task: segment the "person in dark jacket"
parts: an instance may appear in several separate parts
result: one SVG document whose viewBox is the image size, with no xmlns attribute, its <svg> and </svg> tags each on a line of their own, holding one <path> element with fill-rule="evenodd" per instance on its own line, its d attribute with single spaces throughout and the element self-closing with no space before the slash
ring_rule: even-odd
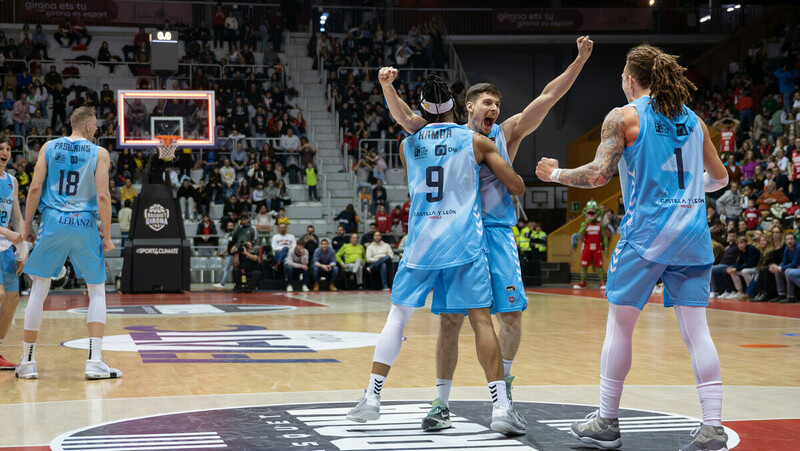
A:
<svg viewBox="0 0 800 451">
<path fill-rule="evenodd" d="M 339 221 L 339 225 L 343 226 L 346 233 L 351 233 L 355 231 L 357 226 L 358 219 L 354 208 L 352 204 L 348 204 L 343 211 L 338 214 L 333 220 Z"/>
<path fill-rule="evenodd" d="M 769 302 L 777 302 L 782 303 L 793 302 L 799 302 L 795 298 L 795 285 L 800 285 L 800 246 L 797 246 L 797 242 L 793 232 L 786 232 L 785 237 L 786 249 L 784 252 L 782 263 L 778 264 L 772 264 L 769 269 L 775 276 L 777 287 L 778 297 L 770 300 Z"/>
<path fill-rule="evenodd" d="M 720 297 L 724 298 L 729 296 L 729 293 L 733 292 L 733 285 L 730 278 L 727 274 L 728 268 L 735 266 L 740 252 L 736 244 L 738 235 L 736 231 L 729 231 L 727 234 L 727 246 L 718 264 L 713 265 L 711 269 L 711 279 L 710 283 L 711 287 L 711 298 L 715 298 Z"/>
<path fill-rule="evenodd" d="M 737 246 L 740 252 L 736 262 L 736 265 L 727 269 L 727 274 L 731 277 L 733 284 L 736 288 L 736 292 L 726 298 L 730 299 L 740 300 L 745 298 L 742 283 L 742 270 L 749 268 L 754 268 L 759 264 L 761 253 L 755 246 L 748 244 L 746 237 L 740 236 L 737 240 Z M 745 282 L 749 284 L 749 282 L 745 277 Z"/>
</svg>

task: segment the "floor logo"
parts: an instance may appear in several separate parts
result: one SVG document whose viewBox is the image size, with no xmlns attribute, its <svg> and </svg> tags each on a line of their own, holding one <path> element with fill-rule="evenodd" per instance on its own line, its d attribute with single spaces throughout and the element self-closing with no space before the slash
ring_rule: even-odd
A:
<svg viewBox="0 0 800 451">
<path fill-rule="evenodd" d="M 103 350 L 110 351 L 138 352 L 145 363 L 339 363 L 337 359 L 325 358 L 318 359 L 293 357 L 266 359 L 262 356 L 279 354 L 311 354 L 323 351 L 375 346 L 379 334 L 358 332 L 298 330 L 269 330 L 259 326 L 237 325 L 228 330 L 194 331 L 161 330 L 154 326 L 133 326 L 124 328 L 130 331 L 129 335 L 114 335 L 104 337 Z M 80 339 L 63 343 L 67 348 L 88 349 L 88 339 Z"/>
<path fill-rule="evenodd" d="M 582 418 L 597 407 L 582 405 L 514 402 L 515 409 L 528 420 L 527 436 L 508 438 L 489 429 L 491 418 L 491 404 L 487 401 L 450 401 L 453 427 L 436 433 L 425 432 L 420 429 L 421 421 L 431 407 L 426 401 L 383 402 L 380 421 L 359 424 L 347 421 L 344 415 L 355 403 L 327 403 L 259 406 L 208 410 L 159 415 L 98 425 L 66 433 L 54 439 L 49 446 L 54 450 L 131 449 L 149 449 L 156 444 L 163 449 L 194 449 L 206 444 L 216 448 L 237 449 L 314 449 L 360 451 L 364 450 L 437 449 L 515 450 L 576 449 L 581 444 L 565 432 L 565 425 Z M 700 423 L 699 419 L 647 411 L 620 409 L 623 449 L 674 450 L 690 440 L 689 432 Z M 729 449 L 739 444 L 739 436 L 727 427 Z M 185 432 L 187 425 L 198 425 L 189 433 Z"/>
<path fill-rule="evenodd" d="M 105 309 L 108 315 L 190 315 L 213 314 L 244 313 L 257 313 L 262 314 L 272 312 L 292 310 L 297 308 L 293 306 L 279 305 L 247 304 L 162 304 L 158 305 L 135 305 L 109 306 Z M 68 310 L 69 313 L 87 314 L 89 307 L 81 307 Z"/>
</svg>

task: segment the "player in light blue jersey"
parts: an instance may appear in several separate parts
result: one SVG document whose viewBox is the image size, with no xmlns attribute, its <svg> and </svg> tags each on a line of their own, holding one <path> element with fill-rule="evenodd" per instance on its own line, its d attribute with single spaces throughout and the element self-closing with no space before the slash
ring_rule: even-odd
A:
<svg viewBox="0 0 800 451">
<path fill-rule="evenodd" d="M 5 135 L 0 135 L 0 303 L 0 345 L 5 338 L 11 325 L 19 300 L 19 275 L 22 271 L 24 260 L 27 256 L 27 246 L 22 237 L 23 223 L 18 197 L 18 183 L 15 177 L 6 172 L 7 165 L 11 158 L 11 142 Z M 0 370 L 14 370 L 16 365 L 8 361 L 0 354 Z M 10 228 L 13 223 L 13 230 Z"/>
<path fill-rule="evenodd" d="M 518 252 L 512 229 L 517 220 L 514 202 L 508 190 L 484 164 L 480 172 L 481 212 L 485 226 L 492 283 L 493 304 L 491 313 L 496 313 L 500 327 L 499 337 L 503 356 L 504 376 L 510 400 L 510 386 L 514 378 L 511 374 L 511 367 L 520 343 L 522 312 L 527 308 L 527 300 L 523 284 Z M 496 123 L 500 113 L 501 92 L 494 84 L 480 83 L 472 86 L 465 97 L 468 114 L 467 126 L 475 132 L 487 136 L 495 143 L 501 156 L 509 163 L 513 163 L 522 140 L 537 129 L 551 108 L 570 88 L 591 54 L 593 43 L 588 36 L 577 38 L 578 55 L 571 65 L 558 77 L 550 82 L 539 96 L 520 113 L 513 115 L 500 124 Z M 423 421 L 422 428 L 429 431 L 445 429 L 451 426 L 449 418 L 449 396 L 458 355 L 458 338 L 464 319 L 464 311 L 433 310 L 440 315 L 440 330 L 437 343 L 437 398 L 432 409 Z M 380 70 L 379 79 L 391 114 L 403 128 L 413 133 L 428 123 L 422 117 L 415 115 L 397 94 L 392 84 L 397 75 L 397 69 L 387 67 Z M 434 290 L 434 299 L 446 296 L 440 286 Z"/>
<path fill-rule="evenodd" d="M 506 397 L 499 343 L 493 328 L 490 312 L 492 302 L 488 261 L 485 251 L 483 223 L 480 210 L 479 181 L 480 164 L 484 161 L 515 196 L 525 191 L 523 181 L 487 138 L 453 122 L 453 99 L 446 84 L 434 75 L 429 75 L 423 88 L 421 103 L 429 124 L 405 140 L 400 147 L 400 156 L 406 172 L 411 200 L 408 234 L 404 254 L 395 277 L 391 299 L 392 303 L 385 326 L 376 345 L 369 385 L 364 396 L 347 415 L 348 420 L 360 422 L 380 419 L 380 393 L 391 366 L 399 353 L 405 326 L 415 308 L 424 306 L 428 293 L 438 284 L 448 293 L 445 298 L 435 299 L 433 309 L 466 309 L 475 334 L 478 357 L 486 375 L 493 403 L 491 429 L 511 435 L 524 433 L 524 426 L 513 412 Z"/>
<path fill-rule="evenodd" d="M 591 188 L 607 184 L 618 165 L 626 212 L 620 228 L 621 237 L 609 264 L 606 295 L 610 304 L 605 341 L 601 356 L 601 402 L 599 410 L 571 427 L 571 434 L 585 443 L 613 450 L 621 445 L 618 411 L 624 380 L 630 369 L 634 326 L 658 279 L 664 282 L 664 306 L 674 306 L 681 332 L 690 353 L 703 413 L 703 425 L 695 431 L 693 441 L 680 450 L 727 450 L 727 436 L 721 424 L 722 387 L 719 360 L 706 320 L 712 255 L 710 233 L 706 223 L 705 193 L 717 191 L 727 185 L 728 175 L 710 138 L 706 125 L 685 105 L 695 87 L 683 74 L 685 69 L 677 63 L 677 58 L 649 45 L 640 45 L 629 51 L 622 75 L 622 88 L 629 103 L 610 112 L 602 125 L 601 142 L 594 161 L 575 169 L 559 169 L 557 159 L 542 158 L 535 171 L 541 179 L 576 187 Z"/>
<path fill-rule="evenodd" d="M 25 266 L 24 272 L 32 277 L 32 285 L 25 316 L 23 342 L 23 357 L 16 373 L 17 377 L 25 379 L 38 379 L 38 371 L 34 357 L 35 345 L 42 319 L 43 305 L 49 291 L 51 278 L 58 275 L 68 256 L 79 277 L 85 278 L 89 299 L 87 321 L 89 336 L 89 352 L 84 375 L 86 379 L 121 378 L 122 372 L 107 365 L 102 359 L 101 353 L 106 314 L 104 253 L 114 249 L 110 234 L 111 212 L 108 175 L 109 156 L 107 151 L 91 142 L 97 130 L 95 109 L 90 107 L 79 107 L 70 116 L 72 135 L 46 142 L 40 150 L 26 204 L 25 235 L 27 240 L 36 244 Z M 42 213 L 37 237 L 32 226 L 37 210 Z M 98 230 L 97 219 L 99 213 L 102 229 L 102 239 Z"/>
</svg>

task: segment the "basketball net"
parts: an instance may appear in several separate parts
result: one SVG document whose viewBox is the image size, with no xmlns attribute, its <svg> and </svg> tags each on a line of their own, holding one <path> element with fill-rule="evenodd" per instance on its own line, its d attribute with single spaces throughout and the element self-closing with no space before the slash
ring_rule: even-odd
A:
<svg viewBox="0 0 800 451">
<path fill-rule="evenodd" d="M 178 146 L 177 141 L 182 139 L 182 136 L 176 135 L 159 135 L 154 138 L 161 143 L 157 146 L 159 153 L 159 158 L 163 160 L 169 161 L 174 160 L 175 156 L 175 152 Z"/>
</svg>

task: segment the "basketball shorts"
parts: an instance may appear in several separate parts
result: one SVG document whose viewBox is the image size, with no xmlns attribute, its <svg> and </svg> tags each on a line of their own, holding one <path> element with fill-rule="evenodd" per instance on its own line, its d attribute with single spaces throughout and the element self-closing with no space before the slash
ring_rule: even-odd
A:
<svg viewBox="0 0 800 451">
<path fill-rule="evenodd" d="M 507 227 L 488 226 L 484 228 L 488 251 L 488 257 L 491 280 L 491 286 L 493 302 L 491 308 L 491 313 L 518 311 L 524 311 L 527 307 L 527 299 L 522 280 L 519 257 L 513 231 Z M 433 293 L 433 307 L 445 305 L 444 299 L 446 292 L 441 285 L 435 285 Z M 434 308 L 432 313 L 461 313 L 466 314 L 466 310 L 443 310 Z"/>
<path fill-rule="evenodd" d="M 634 306 L 641 310 L 649 300 L 653 289 L 659 278 L 663 280 L 664 288 L 663 303 L 666 308 L 676 305 L 691 306 L 707 306 L 709 301 L 711 265 L 690 266 L 668 265 L 645 260 L 626 242 L 620 241 L 612 254 L 607 276 L 606 290 L 605 294 L 609 302 L 616 305 L 627 305 Z"/>
<path fill-rule="evenodd" d="M 461 310 L 491 307 L 492 301 L 488 256 L 484 253 L 472 262 L 463 265 L 447 268 L 431 270 L 412 269 L 407 267 L 404 260 L 401 260 L 392 286 L 391 302 L 398 305 L 418 308 L 424 306 L 428 295 L 436 286 L 438 290 L 442 290 L 446 295 L 433 299 L 432 308 L 434 312 L 450 309 Z"/>
<path fill-rule="evenodd" d="M 102 243 L 97 226 L 96 215 L 92 212 L 64 212 L 47 208 L 43 214 L 36 244 L 31 253 L 23 271 L 29 275 L 47 278 L 57 277 L 68 256 L 73 266 L 77 277 L 82 278 L 89 284 L 104 284 L 106 279 L 104 255 L 102 249 Z"/>
<path fill-rule="evenodd" d="M 19 276 L 15 274 L 16 268 L 16 261 L 13 247 L 12 247 L 0 252 L 0 276 L 2 279 L 2 283 L 6 292 L 19 292 Z"/>
<path fill-rule="evenodd" d="M 602 251 L 599 244 L 585 244 L 582 246 L 581 257 L 581 266 L 585 267 L 591 265 L 598 267 L 602 267 L 603 263 L 603 258 Z"/>
</svg>

